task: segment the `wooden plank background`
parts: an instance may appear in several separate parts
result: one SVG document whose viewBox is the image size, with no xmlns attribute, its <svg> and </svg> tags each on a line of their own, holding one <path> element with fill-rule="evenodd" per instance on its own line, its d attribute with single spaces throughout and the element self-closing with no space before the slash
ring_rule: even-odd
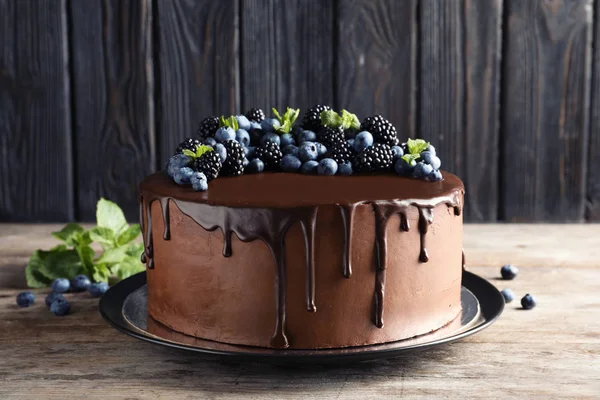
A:
<svg viewBox="0 0 600 400">
<path fill-rule="evenodd" d="M 349 109 L 363 117 L 379 112 L 395 123 L 400 138 L 421 137 L 433 141 L 442 157 L 443 168 L 462 176 L 467 188 L 465 218 L 469 221 L 600 221 L 600 50 L 599 0 L 321 0 L 124 0 L 65 1 L 0 0 L 0 221 L 42 221 L 93 220 L 95 202 L 101 195 L 118 202 L 132 221 L 137 218 L 136 184 L 142 177 L 161 166 L 183 138 L 193 135 L 203 116 L 240 113 L 255 105 L 263 108 L 293 106 L 304 110 L 318 102 Z"/>
</svg>

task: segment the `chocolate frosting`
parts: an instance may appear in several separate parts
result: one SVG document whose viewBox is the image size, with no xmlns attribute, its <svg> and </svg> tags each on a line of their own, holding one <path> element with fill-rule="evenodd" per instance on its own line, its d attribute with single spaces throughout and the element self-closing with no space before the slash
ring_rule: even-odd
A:
<svg viewBox="0 0 600 400">
<path fill-rule="evenodd" d="M 276 294 L 275 298 L 276 320 L 270 346 L 285 349 L 289 344 L 285 333 L 286 297 L 285 235 L 291 226 L 297 223 L 301 225 L 306 249 L 306 278 L 305 291 L 307 312 L 316 312 L 315 295 L 315 271 L 314 252 L 315 224 L 319 206 L 338 205 L 342 216 L 345 247 L 340 275 L 349 279 L 352 275 L 352 263 L 351 256 L 353 216 L 357 205 L 371 204 L 375 216 L 377 259 L 374 297 L 375 303 L 374 325 L 381 329 L 384 325 L 385 274 L 387 267 L 387 243 L 386 230 L 388 221 L 392 215 L 400 215 L 400 231 L 410 231 L 406 210 L 415 206 L 419 213 L 418 229 L 420 234 L 419 262 L 426 263 L 429 259 L 426 246 L 426 234 L 434 219 L 433 209 L 441 203 L 454 208 L 454 214 L 458 216 L 461 212 L 460 200 L 464 190 L 462 182 L 454 175 L 444 172 L 444 180 L 440 182 L 427 182 L 390 175 L 335 177 L 310 176 L 295 174 L 272 173 L 245 175 L 233 178 L 222 178 L 212 181 L 207 192 L 194 192 L 188 187 L 176 185 L 163 173 L 156 173 L 145 179 L 140 186 L 140 218 L 145 237 L 145 249 L 141 260 L 154 269 L 151 206 L 154 201 L 160 202 L 164 224 L 163 240 L 170 240 L 169 201 L 173 201 L 181 211 L 207 231 L 221 230 L 224 236 L 223 257 L 231 257 L 231 234 L 235 233 L 241 241 L 247 242 L 259 239 L 267 245 L 273 257 L 276 270 L 274 286 Z"/>
</svg>

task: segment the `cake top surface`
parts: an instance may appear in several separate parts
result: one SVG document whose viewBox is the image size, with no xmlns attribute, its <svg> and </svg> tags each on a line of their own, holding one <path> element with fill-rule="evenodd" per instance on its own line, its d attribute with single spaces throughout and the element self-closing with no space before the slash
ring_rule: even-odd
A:
<svg viewBox="0 0 600 400">
<path fill-rule="evenodd" d="M 425 200 L 439 198 L 464 190 L 463 182 L 456 176 L 444 171 L 442 182 L 430 182 L 398 176 L 393 174 L 338 176 L 324 176 L 278 173 L 246 174 L 239 176 L 216 179 L 211 182 L 210 190 L 203 192 L 195 192 L 188 186 L 177 185 L 162 171 L 149 176 L 141 183 L 140 189 L 143 194 L 150 194 L 163 197 L 170 197 L 174 199 L 220 206 L 257 208 L 261 207 L 276 208 L 288 208 L 319 205 L 350 204 L 375 201 L 396 200 Z"/>
</svg>

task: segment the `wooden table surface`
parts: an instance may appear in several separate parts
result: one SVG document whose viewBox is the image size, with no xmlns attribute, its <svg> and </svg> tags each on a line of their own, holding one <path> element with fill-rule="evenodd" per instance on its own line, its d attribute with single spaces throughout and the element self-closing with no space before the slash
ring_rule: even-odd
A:
<svg viewBox="0 0 600 400">
<path fill-rule="evenodd" d="M 600 225 L 466 225 L 464 239 L 468 269 L 488 279 L 500 288 L 511 287 L 519 297 L 529 292 L 536 296 L 539 305 L 532 311 L 518 310 L 518 301 L 508 304 L 500 319 L 489 328 L 460 342 L 386 361 L 331 367 L 320 366 L 282 367 L 225 362 L 142 342 L 126 336 L 109 327 L 98 314 L 98 301 L 83 294 L 72 294 L 72 314 L 62 318 L 51 315 L 44 305 L 45 290 L 36 290 L 36 304 L 22 310 L 15 305 L 15 295 L 25 288 L 24 267 L 31 252 L 37 248 L 48 248 L 54 243 L 49 234 L 57 225 L 0 225 L 0 399 L 41 398 L 73 399 L 228 398 L 332 398 L 373 399 L 406 397 L 425 398 L 600 398 Z M 499 265 L 510 262 L 519 266 L 521 273 L 515 281 L 499 281 Z"/>
</svg>

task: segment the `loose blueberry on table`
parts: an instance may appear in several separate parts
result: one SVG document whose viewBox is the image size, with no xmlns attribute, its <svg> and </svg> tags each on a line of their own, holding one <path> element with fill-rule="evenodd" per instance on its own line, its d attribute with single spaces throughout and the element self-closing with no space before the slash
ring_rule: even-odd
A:
<svg viewBox="0 0 600 400">
<path fill-rule="evenodd" d="M 91 283 L 90 279 L 85 275 L 76 275 L 71 282 L 71 288 L 73 292 L 79 292 L 86 291 Z"/>
<path fill-rule="evenodd" d="M 57 298 L 52 302 L 50 306 L 50 310 L 54 315 L 58 316 L 62 316 L 66 315 L 70 312 L 71 306 L 69 302 L 63 298 Z"/>
<path fill-rule="evenodd" d="M 509 303 L 513 301 L 515 296 L 512 290 L 510 289 L 505 289 L 501 291 L 502 296 L 504 297 L 505 303 Z"/>
<path fill-rule="evenodd" d="M 526 294 L 521 300 L 521 305 L 523 309 L 528 310 L 533 309 L 537 304 L 537 303 L 534 297 L 529 294 Z"/>
<path fill-rule="evenodd" d="M 501 275 L 503 279 L 507 280 L 511 280 L 515 278 L 518 274 L 519 272 L 518 268 L 513 265 L 507 265 L 501 266 Z"/>
<path fill-rule="evenodd" d="M 347 176 L 361 174 L 388 173 L 431 182 L 438 182 L 444 179 L 440 171 L 441 163 L 433 146 L 422 139 L 410 139 L 403 143 L 399 142 L 396 129 L 391 122 L 380 115 L 369 116 L 360 121 L 358 117 L 346 110 L 336 112 L 328 105 L 315 105 L 304 113 L 300 124 L 296 124 L 301 110 L 288 108 L 282 113 L 273 108 L 271 117 L 258 108 L 252 108 L 244 114 L 218 117 L 210 116 L 203 119 L 195 137 L 185 139 L 167 163 L 166 172 L 178 184 L 191 186 L 194 191 L 205 192 L 211 181 L 219 177 L 238 176 L 246 173 L 279 172 L 327 176 Z"/>
<path fill-rule="evenodd" d="M 35 296 L 32 292 L 26 291 L 27 292 L 22 292 L 18 294 L 16 298 L 16 302 L 19 307 L 28 307 L 34 304 L 35 300 Z"/>
</svg>

